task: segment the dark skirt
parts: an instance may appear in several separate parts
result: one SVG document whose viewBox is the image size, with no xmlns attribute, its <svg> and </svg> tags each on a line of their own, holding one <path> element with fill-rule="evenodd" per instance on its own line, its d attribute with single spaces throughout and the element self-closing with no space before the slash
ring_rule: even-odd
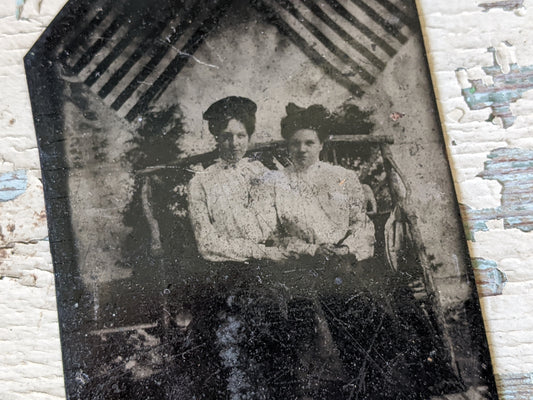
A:
<svg viewBox="0 0 533 400">
<path fill-rule="evenodd" d="M 198 399 L 391 399 L 426 399 L 440 392 L 443 384 L 458 385 L 443 351 L 442 340 L 428 310 L 416 301 L 403 280 L 385 269 L 380 260 L 370 259 L 356 264 L 346 259 L 329 260 L 310 258 L 282 264 L 268 263 L 226 263 L 198 281 L 191 297 L 192 322 L 189 328 L 188 350 L 182 360 L 182 367 L 191 383 L 191 398 Z"/>
</svg>

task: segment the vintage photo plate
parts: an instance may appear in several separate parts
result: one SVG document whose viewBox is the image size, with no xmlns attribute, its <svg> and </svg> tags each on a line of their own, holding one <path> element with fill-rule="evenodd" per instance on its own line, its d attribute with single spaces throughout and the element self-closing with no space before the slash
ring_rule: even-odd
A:
<svg viewBox="0 0 533 400">
<path fill-rule="evenodd" d="M 71 0 L 24 59 L 40 153 L 55 274 L 67 397 L 71 399 L 497 399 L 478 300 L 432 90 L 415 4 L 407 0 L 337 0 L 97 1 Z"/>
</svg>

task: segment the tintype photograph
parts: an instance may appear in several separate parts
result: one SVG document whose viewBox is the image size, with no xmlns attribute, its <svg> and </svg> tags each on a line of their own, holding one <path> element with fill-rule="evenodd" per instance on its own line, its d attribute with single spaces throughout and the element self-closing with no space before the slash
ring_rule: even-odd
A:
<svg viewBox="0 0 533 400">
<path fill-rule="evenodd" d="M 97 0 L 70 0 L 25 58 L 40 155 L 55 273 L 67 398 L 72 399 L 248 399 L 497 399 L 480 309 L 432 88 L 416 7 L 411 0 Z"/>
</svg>

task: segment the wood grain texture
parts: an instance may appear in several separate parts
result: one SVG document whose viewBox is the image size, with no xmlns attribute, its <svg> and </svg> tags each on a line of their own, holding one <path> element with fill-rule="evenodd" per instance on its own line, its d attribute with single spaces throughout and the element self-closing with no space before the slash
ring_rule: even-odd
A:
<svg viewBox="0 0 533 400">
<path fill-rule="evenodd" d="M 18 189 L 16 193 L 10 190 L 9 200 L 6 192 L 5 201 L 0 201 L 0 302 L 2 320 L 0 327 L 0 400 L 57 400 L 65 398 L 53 272 L 47 236 L 46 216 L 40 178 L 38 153 L 23 65 L 23 57 L 62 6 L 63 0 L 44 0 L 38 14 L 38 1 L 27 1 L 18 22 L 15 17 L 15 1 L 0 1 L 0 85 L 2 93 L 0 97 L 0 176 L 11 177 L 10 187 Z M 13 177 L 14 171 L 23 171 Z M 23 176 L 26 182 L 22 185 Z"/>
<path fill-rule="evenodd" d="M 529 28 L 533 20 L 532 2 L 526 0 L 512 7 L 506 2 L 491 2 L 492 6 L 486 7 L 487 2 L 473 0 L 440 2 L 420 0 L 418 4 L 441 118 L 459 200 L 462 204 L 463 218 L 467 225 L 471 255 L 492 262 L 507 278 L 502 295 L 481 298 L 487 332 L 501 399 L 533 399 L 533 383 L 531 379 L 533 368 L 533 341 L 531 315 L 533 299 L 530 289 L 533 284 L 533 271 L 530 266 L 533 259 L 533 237 L 528 226 L 533 199 L 529 188 L 531 155 L 533 144 L 531 132 L 533 97 L 528 91 L 509 107 L 515 117 L 513 125 L 505 127 L 500 121 L 487 121 L 488 109 L 471 110 L 462 95 L 456 72 L 458 68 L 469 69 L 470 75 L 481 72 L 480 79 L 484 79 L 482 67 L 494 65 L 493 54 L 486 50 L 490 47 L 512 46 L 519 66 L 533 66 L 533 54 L 530 50 L 533 34 Z"/>
</svg>

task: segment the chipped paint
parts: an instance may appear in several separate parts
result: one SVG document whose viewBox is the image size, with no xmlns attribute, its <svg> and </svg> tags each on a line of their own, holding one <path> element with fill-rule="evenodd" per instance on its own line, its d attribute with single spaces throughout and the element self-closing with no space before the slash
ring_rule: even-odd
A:
<svg viewBox="0 0 533 400">
<path fill-rule="evenodd" d="M 512 113 L 509 105 L 520 99 L 526 91 L 533 89 L 533 66 L 520 67 L 517 62 L 514 48 L 508 42 L 502 42 L 498 46 L 488 48 L 489 52 L 493 53 L 494 62 L 492 66 L 481 67 L 482 72 L 480 76 L 479 66 L 471 69 L 460 68 L 456 70 L 456 76 L 461 87 L 461 92 L 465 101 L 471 110 L 478 110 L 490 108 L 491 112 L 488 121 L 495 121 L 500 120 L 505 129 L 513 125 L 516 118 Z"/>
<path fill-rule="evenodd" d="M 524 399 L 531 399 L 531 389 L 533 386 L 533 373 L 511 373 L 507 374 L 496 374 L 495 377 L 499 390 L 499 397 L 503 400 L 509 400 L 513 399 L 517 400 Z"/>
<path fill-rule="evenodd" d="M 524 232 L 533 231 L 533 150 L 510 148 L 500 148 L 494 150 L 489 154 L 483 171 L 476 176 L 484 179 L 495 180 L 502 184 L 501 199 L 501 206 L 493 208 L 474 209 L 464 204 L 460 205 L 462 213 L 467 240 L 475 241 L 475 232 L 489 230 L 486 223 L 492 220 L 503 220 L 504 229 L 519 229 Z"/>
<path fill-rule="evenodd" d="M 504 229 L 516 228 L 526 232 L 533 231 L 533 150 L 510 148 L 500 148 L 494 150 L 488 155 L 489 161 L 486 161 L 484 171 L 477 176 L 487 179 L 497 180 L 502 185 L 501 200 L 501 207 L 494 209 L 497 217 L 504 219 Z"/>
<path fill-rule="evenodd" d="M 524 0 L 506 0 L 500 1 L 482 3 L 478 6 L 483 8 L 483 12 L 487 12 L 491 9 L 500 8 L 506 11 L 514 11 L 520 9 L 524 7 Z"/>
<path fill-rule="evenodd" d="M 25 2 L 25 0 L 16 0 L 16 6 L 15 4 L 16 10 L 15 12 L 16 18 L 18 21 L 21 17 L 23 10 Z"/>
<path fill-rule="evenodd" d="M 491 218 L 492 214 L 489 213 L 492 209 L 475 210 L 468 206 L 464 204 L 460 204 L 461 213 L 466 237 L 466 239 L 470 241 L 475 242 L 475 232 L 482 231 L 487 231 L 489 230 L 486 224 L 486 221 L 496 218 Z M 483 213 L 479 213 L 480 210 Z"/>
<path fill-rule="evenodd" d="M 8 201 L 13 200 L 24 193 L 27 188 L 27 175 L 25 170 L 18 170 L 16 171 L 0 174 L 0 202 L 4 202 Z"/>
<path fill-rule="evenodd" d="M 472 264 L 479 295 L 482 297 L 490 296 L 501 295 L 506 282 L 508 281 L 506 274 L 498 269 L 495 261 L 483 259 L 484 258 L 472 258 Z"/>
</svg>

